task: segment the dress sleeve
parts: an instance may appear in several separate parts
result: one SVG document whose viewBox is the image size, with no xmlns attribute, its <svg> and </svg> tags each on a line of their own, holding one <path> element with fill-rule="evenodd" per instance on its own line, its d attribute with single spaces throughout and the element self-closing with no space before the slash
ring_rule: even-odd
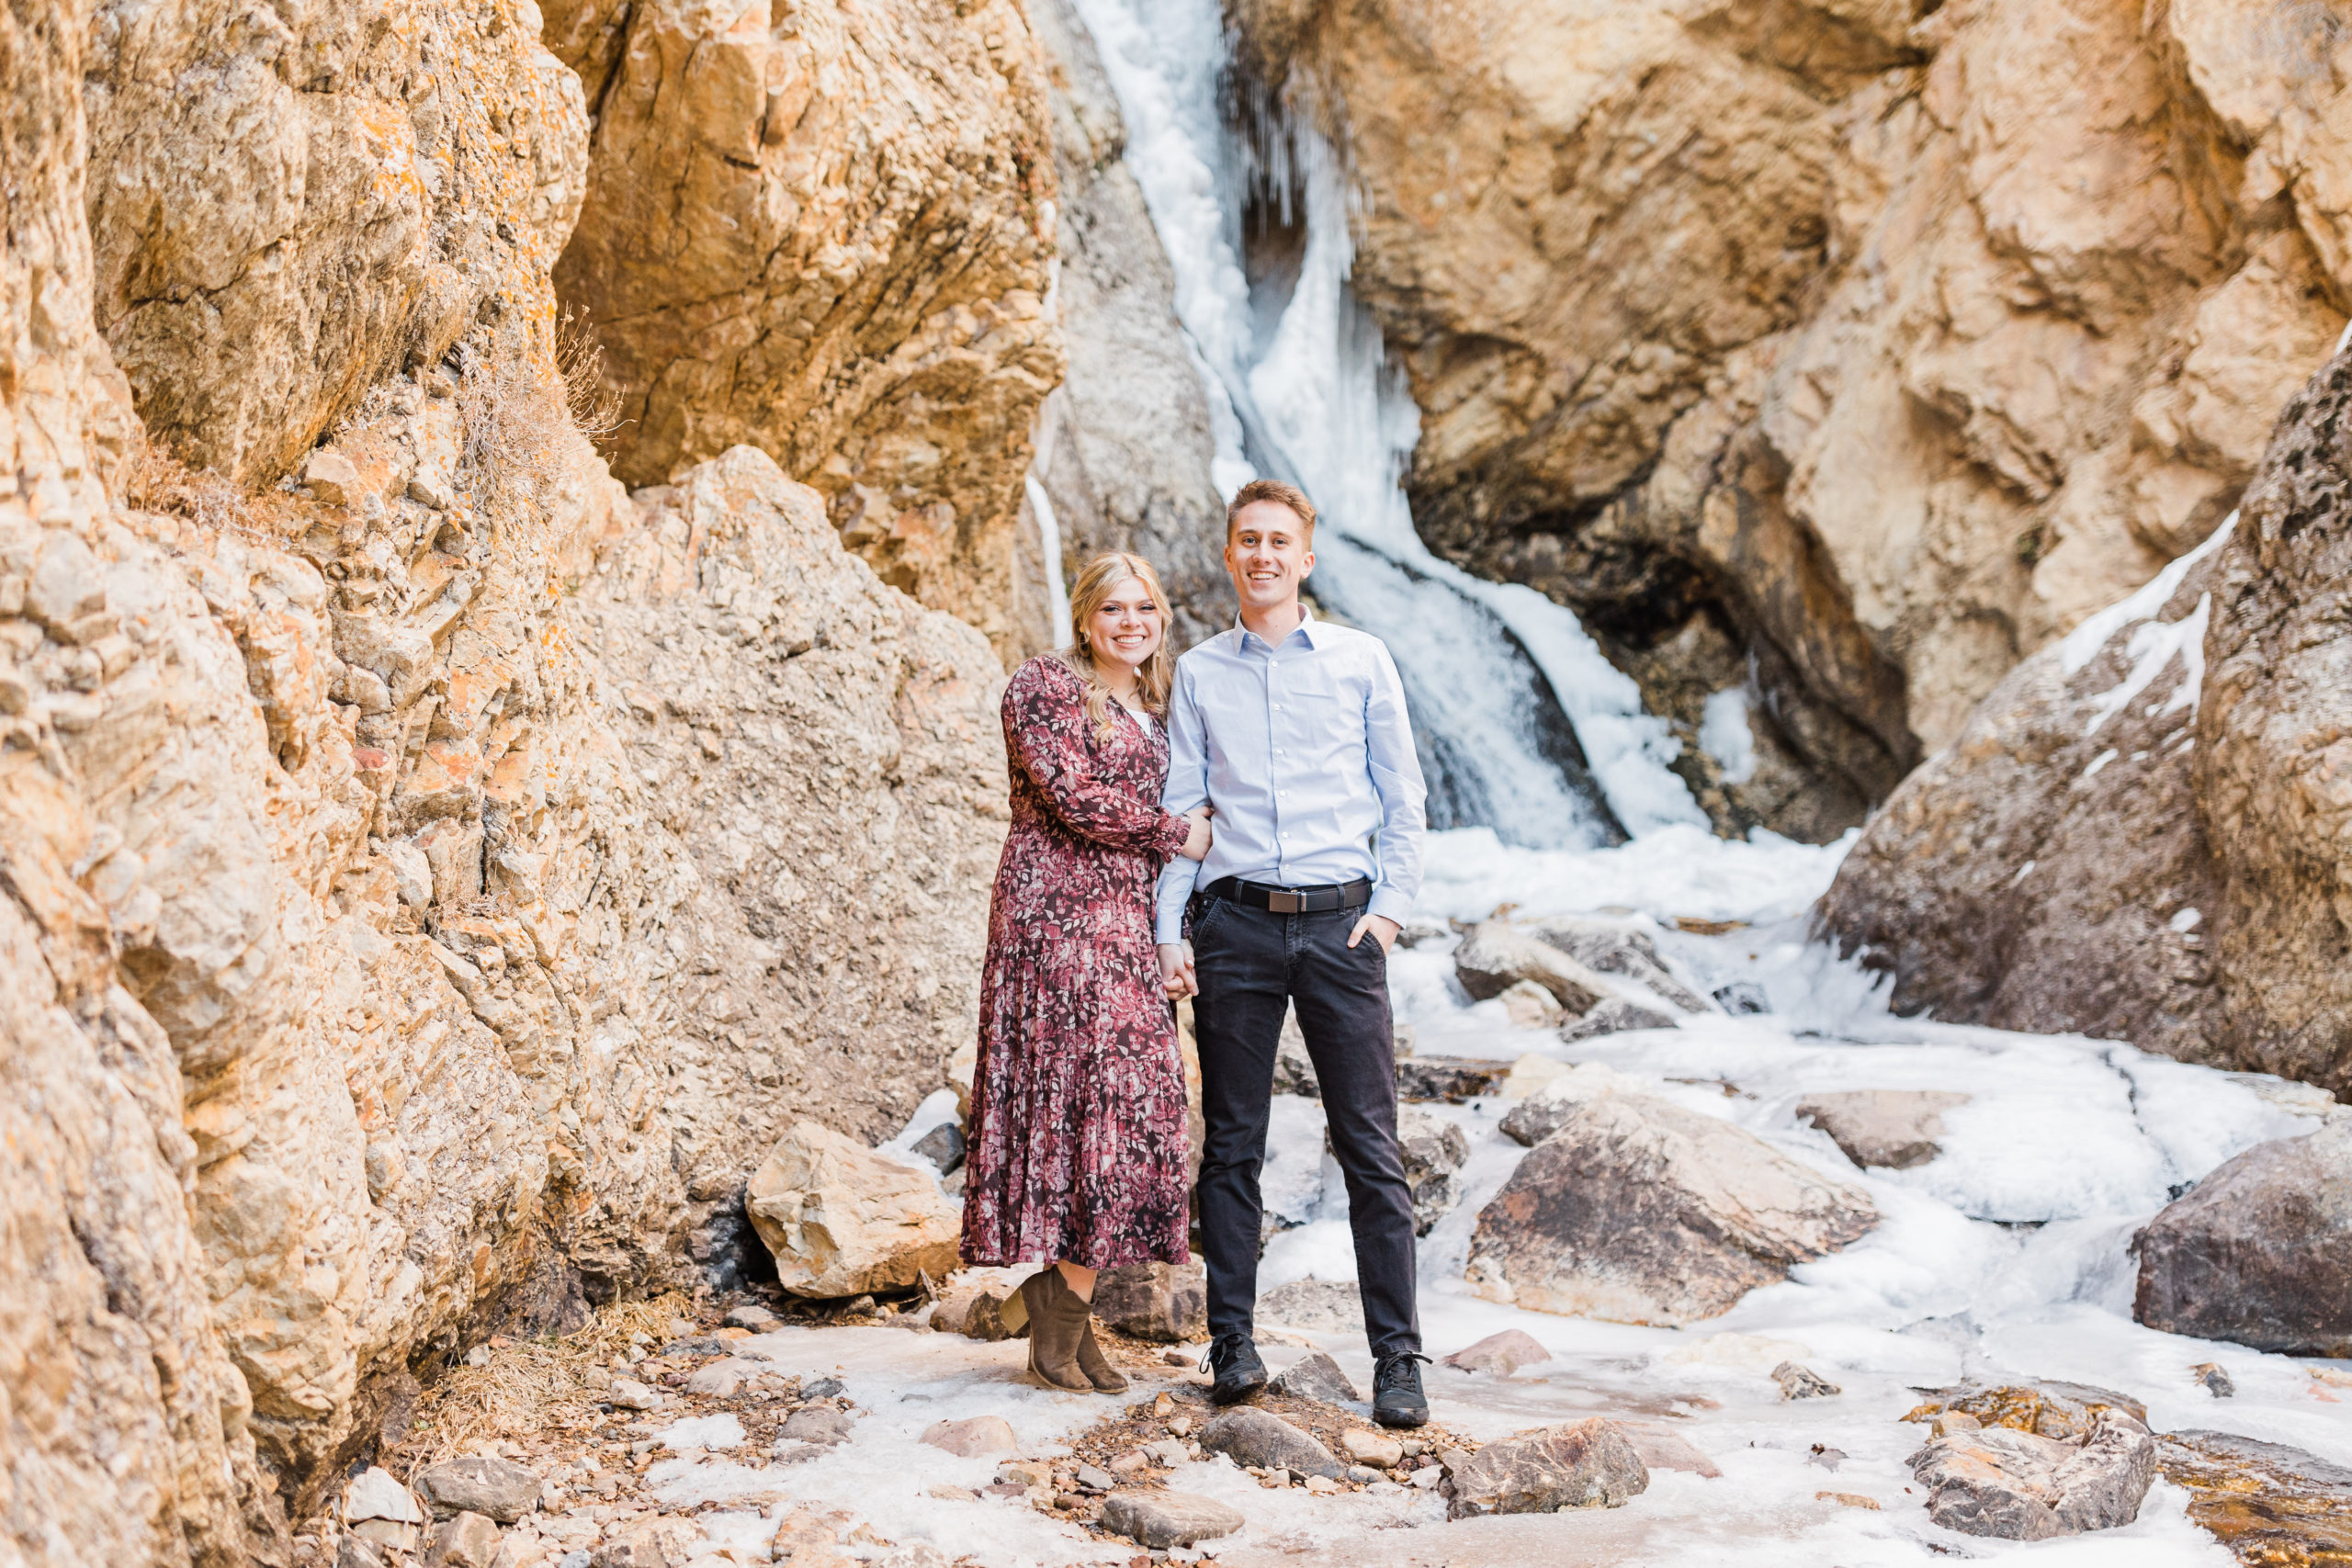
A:
<svg viewBox="0 0 2352 1568">
<path fill-rule="evenodd" d="M 1088 720 L 1077 675 L 1046 668 L 1042 658 L 1024 664 L 1007 687 L 1002 712 L 1009 758 L 1035 785 L 1057 821 L 1076 836 L 1107 846 L 1149 852 L 1163 859 L 1176 855 L 1190 834 L 1186 819 L 1097 775 L 1084 739 Z"/>
</svg>

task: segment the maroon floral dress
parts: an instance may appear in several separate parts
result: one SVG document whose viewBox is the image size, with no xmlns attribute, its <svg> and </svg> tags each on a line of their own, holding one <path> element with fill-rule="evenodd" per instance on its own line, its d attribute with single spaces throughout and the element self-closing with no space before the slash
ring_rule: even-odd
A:
<svg viewBox="0 0 2352 1568">
<path fill-rule="evenodd" d="M 1057 658 L 1030 659 L 1012 679 L 1001 707 L 1011 771 L 1012 825 L 995 881 L 982 987 L 961 1245 L 966 1263 L 997 1265 L 1065 1258 L 1091 1269 L 1187 1258 L 1187 1125 L 1182 1071 L 1169 1005 L 1159 981 L 1152 930 L 1152 895 L 1158 871 L 1185 842 L 1189 824 L 1158 806 L 1170 759 L 1165 734 L 1116 713 L 1110 735 L 1098 739 L 1084 708 L 1086 682 Z"/>
</svg>

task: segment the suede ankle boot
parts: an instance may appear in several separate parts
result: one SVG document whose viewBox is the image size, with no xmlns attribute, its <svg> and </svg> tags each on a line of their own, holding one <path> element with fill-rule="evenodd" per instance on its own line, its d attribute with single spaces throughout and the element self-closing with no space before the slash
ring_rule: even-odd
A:
<svg viewBox="0 0 2352 1568">
<path fill-rule="evenodd" d="M 1130 1386 L 1129 1382 L 1109 1360 L 1093 1337 L 1091 1303 L 1081 1303 L 1088 1306 L 1088 1314 L 1076 1353 L 1077 1365 L 1097 1392 L 1107 1393 L 1124 1393 Z"/>
<path fill-rule="evenodd" d="M 1023 1282 L 1020 1292 L 1026 1308 L 1029 1326 L 1029 1371 L 1047 1386 L 1071 1392 L 1091 1392 L 1094 1385 L 1077 1364 L 1078 1347 L 1091 1319 L 1091 1306 L 1069 1289 L 1058 1268 L 1049 1266 Z"/>
</svg>

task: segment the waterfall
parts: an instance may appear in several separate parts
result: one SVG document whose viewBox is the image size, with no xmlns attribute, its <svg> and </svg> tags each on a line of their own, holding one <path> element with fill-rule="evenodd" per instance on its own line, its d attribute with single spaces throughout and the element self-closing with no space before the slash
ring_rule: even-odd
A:
<svg viewBox="0 0 2352 1568">
<path fill-rule="evenodd" d="M 1034 467 L 1024 479 L 1025 492 L 1039 529 L 1043 569 L 1048 597 L 1054 647 L 1069 647 L 1074 640 L 1068 588 L 1064 575 L 1062 541 L 1058 523 L 1048 495 Z"/>
<path fill-rule="evenodd" d="M 1271 113 L 1255 156 L 1229 123 L 1221 95 L 1230 44 L 1216 0 L 1076 0 L 1127 120 L 1126 163 L 1136 177 L 1176 280 L 1175 307 L 1200 364 L 1216 436 L 1216 481 L 1227 494 L 1261 472 L 1299 483 L 1321 513 L 1310 592 L 1334 614 L 1383 637 L 1401 671 L 1430 784 L 1433 826 L 1489 826 L 1506 840 L 1533 848 L 1590 850 L 1674 824 L 1706 824 L 1685 784 L 1668 770 L 1680 747 L 1663 721 L 1643 712 L 1635 682 L 1611 665 L 1571 612 L 1522 585 L 1489 583 L 1434 557 L 1417 534 L 1400 481 L 1419 434 L 1419 412 L 1373 321 L 1347 287 L 1352 254 L 1349 181 L 1337 153 L 1313 127 Z M 1243 218 L 1255 178 L 1306 233 L 1294 265 L 1266 270 L 1254 288 L 1244 263 Z"/>
</svg>

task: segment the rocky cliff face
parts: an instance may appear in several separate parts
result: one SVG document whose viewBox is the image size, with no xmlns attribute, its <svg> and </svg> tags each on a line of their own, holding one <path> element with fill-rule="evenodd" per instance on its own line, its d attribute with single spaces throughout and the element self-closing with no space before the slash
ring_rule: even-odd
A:
<svg viewBox="0 0 2352 1568">
<path fill-rule="evenodd" d="M 560 297 L 596 323 L 622 417 L 614 470 L 631 484 L 654 484 L 740 442 L 757 445 L 825 495 L 844 540 L 895 587 L 978 624 L 1009 659 L 1043 643 L 1044 628 L 1010 618 L 1012 553 L 1035 414 L 1063 372 L 1063 340 L 1048 306 L 1056 220 L 1043 73 L 1020 5 L 908 0 L 886 6 L 633 6 L 603 0 L 556 0 L 547 31 L 557 55 L 579 71 L 595 120 L 584 208 L 556 276 Z"/>
<path fill-rule="evenodd" d="M 2352 647 L 2341 631 L 2352 481 L 2344 442 L 2352 423 L 2352 355 L 2338 355 L 2289 405 L 2232 530 L 2019 667 L 1988 696 L 1957 742 L 1908 779 L 1861 838 L 1820 910 L 1826 929 L 1895 976 L 1895 1003 L 1954 1020 L 2043 1032 L 2083 1030 L 2184 1057 L 2275 1072 L 2344 1092 L 2352 1087 L 2352 994 L 2345 977 L 2352 925 L 2343 906 L 2341 740 Z"/>
<path fill-rule="evenodd" d="M 0 142 L 10 201 L 0 263 L 0 445 L 16 478 L 0 494 L 0 1091 L 9 1310 L 0 1317 L 9 1547 L 30 1562 L 283 1561 L 286 1521 L 403 1414 L 419 1383 L 492 1327 L 570 1322 L 584 1302 L 732 1266 L 752 1153 L 801 1114 L 868 1137 L 902 1118 L 968 1031 L 988 874 L 1002 817 L 998 659 L 978 631 L 908 599 L 842 547 L 821 495 L 740 446 L 630 496 L 581 434 L 550 276 L 589 165 L 588 119 L 572 73 L 545 52 L 528 6 L 227 13 L 190 3 L 0 17 L 13 131 Z"/>
<path fill-rule="evenodd" d="M 1743 782 L 1692 747 L 1684 765 L 1721 823 L 1757 819 L 1815 837 L 1857 821 L 1925 751 L 1946 746 L 2008 668 L 2198 543 L 2236 500 L 2277 410 L 2345 325 L 2346 106 L 2333 26 L 2321 13 L 2188 0 L 2153 9 L 2109 1 L 1777 5 L 1426 6 L 1411 0 L 1260 0 L 1239 8 L 1256 70 L 1339 134 L 1366 194 L 1354 283 L 1409 372 L 1425 420 L 1409 487 L 1430 541 L 1475 570 L 1530 582 L 1574 608 L 1690 741 L 1714 693 L 1743 687 L 1758 757 Z"/>
</svg>

